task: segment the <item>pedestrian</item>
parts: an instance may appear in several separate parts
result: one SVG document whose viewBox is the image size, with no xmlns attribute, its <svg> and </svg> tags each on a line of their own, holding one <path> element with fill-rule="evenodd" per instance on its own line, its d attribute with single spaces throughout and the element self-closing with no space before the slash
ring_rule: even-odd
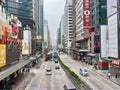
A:
<svg viewBox="0 0 120 90">
<path fill-rule="evenodd" d="M 117 72 L 115 77 L 117 78 Z"/>
<path fill-rule="evenodd" d="M 108 76 L 109 78 L 110 80 L 110 75 Z"/>
</svg>

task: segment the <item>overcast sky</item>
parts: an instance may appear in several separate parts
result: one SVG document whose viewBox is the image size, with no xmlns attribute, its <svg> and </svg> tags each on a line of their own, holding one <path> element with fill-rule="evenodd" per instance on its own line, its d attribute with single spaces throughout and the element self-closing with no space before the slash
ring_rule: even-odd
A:
<svg viewBox="0 0 120 90">
<path fill-rule="evenodd" d="M 44 0 L 44 11 L 45 19 L 49 20 L 48 21 L 49 26 L 52 38 L 53 36 L 55 40 L 55 35 L 59 26 L 59 23 L 61 19 L 63 12 L 64 14 L 64 10 L 65 2 L 67 0 Z"/>
</svg>

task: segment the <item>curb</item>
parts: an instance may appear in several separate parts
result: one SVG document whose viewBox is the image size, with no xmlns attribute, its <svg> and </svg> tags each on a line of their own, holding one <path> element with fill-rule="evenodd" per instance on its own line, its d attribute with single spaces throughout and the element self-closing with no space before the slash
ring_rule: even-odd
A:
<svg viewBox="0 0 120 90">
<path fill-rule="evenodd" d="M 109 80 L 116 84 L 120 86 L 120 84 L 119 84 L 113 80 L 106 77 L 106 76 L 99 72 L 98 73 L 96 69 L 95 71 L 94 69 L 90 67 L 90 65 L 86 65 L 88 66 L 88 68 L 89 66 L 92 71 L 94 70 L 95 72 L 108 80 Z M 86 66 L 84 64 L 79 62 L 81 65 Z M 78 61 L 77 60 L 77 62 L 78 62 Z"/>
<path fill-rule="evenodd" d="M 109 80 L 116 84 L 120 86 L 120 84 L 119 84 L 113 80 L 108 78 L 102 74 L 96 71 L 95 72 L 97 73 L 108 80 Z"/>
</svg>

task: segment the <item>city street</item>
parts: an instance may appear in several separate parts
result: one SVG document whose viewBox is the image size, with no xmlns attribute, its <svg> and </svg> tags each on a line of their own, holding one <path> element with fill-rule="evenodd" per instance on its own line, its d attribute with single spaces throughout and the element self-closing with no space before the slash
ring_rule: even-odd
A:
<svg viewBox="0 0 120 90">
<path fill-rule="evenodd" d="M 112 82 L 108 79 L 104 77 L 95 71 L 96 70 L 92 68 L 92 66 L 87 65 L 84 63 L 79 62 L 78 64 L 78 61 L 72 60 L 72 58 L 65 54 L 61 54 L 63 55 L 60 55 L 60 57 L 64 64 L 65 63 L 68 67 L 72 68 L 70 69 L 72 70 L 77 74 L 78 74 L 80 78 L 86 82 L 93 90 L 120 90 L 120 86 Z M 79 70 L 81 68 L 86 68 L 88 70 L 89 76 L 85 77 L 80 75 Z"/>
<path fill-rule="evenodd" d="M 49 61 L 45 62 L 43 60 L 43 64 L 42 62 L 40 69 L 35 69 L 35 68 L 30 71 L 33 72 L 36 74 L 33 78 L 29 84 L 29 86 L 28 84 L 25 90 L 32 90 L 40 88 L 46 88 L 48 90 L 64 90 L 63 88 L 64 84 L 69 83 L 71 83 L 67 76 L 66 75 L 66 74 L 60 66 L 60 69 L 55 69 L 55 64 L 58 64 L 53 61 Z M 46 75 L 46 68 L 47 68 L 50 67 L 52 68 L 52 75 Z"/>
</svg>

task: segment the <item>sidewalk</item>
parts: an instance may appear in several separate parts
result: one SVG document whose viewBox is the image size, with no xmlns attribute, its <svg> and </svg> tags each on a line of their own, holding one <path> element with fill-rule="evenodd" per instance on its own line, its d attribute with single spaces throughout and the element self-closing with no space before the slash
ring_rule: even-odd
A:
<svg viewBox="0 0 120 90">
<path fill-rule="evenodd" d="M 16 82 L 13 89 L 11 90 L 25 90 L 26 87 L 34 76 L 35 74 L 36 69 L 39 69 L 42 63 L 42 61 L 40 61 L 40 62 L 36 64 L 37 65 L 29 70 L 31 71 L 25 74 L 21 74 L 17 79 L 16 77 Z M 42 60 L 43 60 L 43 59 L 42 58 Z"/>
<path fill-rule="evenodd" d="M 11 90 L 24 90 L 26 86 L 31 80 L 34 75 L 33 73 L 28 73 L 26 74 L 21 74 L 16 80 L 16 82 L 13 89 Z"/>
<path fill-rule="evenodd" d="M 117 84 L 120 85 L 120 77 L 116 78 L 114 77 L 113 76 L 110 80 L 109 77 L 106 76 L 105 73 L 106 70 L 96 70 L 96 72 L 100 74 L 104 77 L 108 79 Z"/>
<path fill-rule="evenodd" d="M 120 85 L 120 77 L 117 78 L 117 79 L 114 77 L 113 76 L 110 80 L 109 78 L 110 77 L 107 77 L 105 73 L 107 71 L 105 70 L 95 70 L 93 67 L 93 65 L 89 65 L 84 62 L 81 62 L 77 60 L 73 60 L 75 61 L 83 65 L 84 66 L 88 67 L 92 70 L 93 70 L 104 77 L 104 78 L 108 79 L 115 83 L 115 84 Z M 72 59 L 73 61 L 72 57 L 67 55 L 68 54 L 63 54 L 59 56 L 61 57 L 59 58 L 63 58 L 63 57 L 67 59 Z"/>
</svg>

